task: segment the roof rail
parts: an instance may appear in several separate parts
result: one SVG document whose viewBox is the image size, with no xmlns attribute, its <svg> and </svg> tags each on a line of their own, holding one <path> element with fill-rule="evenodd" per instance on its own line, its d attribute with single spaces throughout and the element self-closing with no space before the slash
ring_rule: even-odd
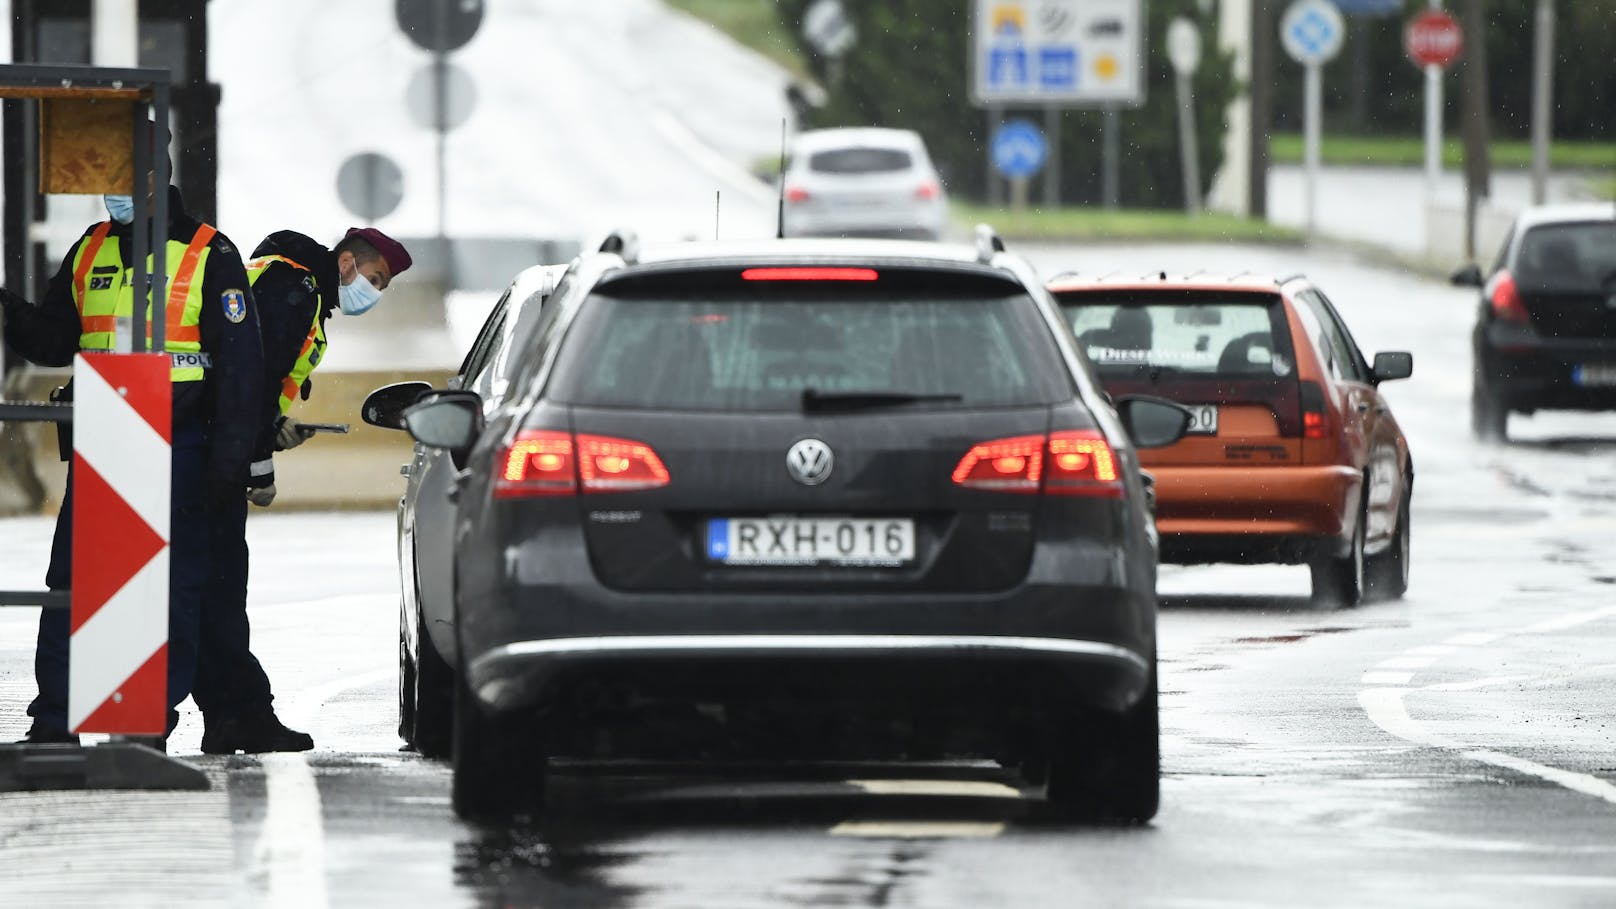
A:
<svg viewBox="0 0 1616 909">
<path fill-rule="evenodd" d="M 1306 279 L 1306 274 L 1301 272 L 1296 272 L 1279 279 L 1277 283 L 1282 286 L 1294 281 Z"/>
<path fill-rule="evenodd" d="M 626 264 L 633 264 L 637 262 L 639 251 L 639 241 L 637 235 L 631 229 L 620 228 L 612 231 L 605 239 L 599 248 L 601 253 L 614 253 L 620 256 Z"/>
<path fill-rule="evenodd" d="M 983 264 L 991 264 L 994 254 L 1005 251 L 1005 245 L 1002 239 L 990 225 L 982 223 L 975 228 L 977 259 Z"/>
</svg>

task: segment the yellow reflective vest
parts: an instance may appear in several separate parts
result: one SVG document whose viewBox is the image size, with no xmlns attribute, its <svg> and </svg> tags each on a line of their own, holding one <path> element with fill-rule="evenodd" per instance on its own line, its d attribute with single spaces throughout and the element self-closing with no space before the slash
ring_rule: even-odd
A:
<svg viewBox="0 0 1616 909">
<path fill-rule="evenodd" d="M 135 298 L 130 269 L 124 269 L 118 238 L 110 235 L 112 223 L 103 221 L 78 248 L 74 256 L 72 293 L 81 322 L 80 349 L 84 351 L 115 351 L 129 336 Z M 176 382 L 203 381 L 208 357 L 201 353 L 200 322 L 202 303 L 202 281 L 215 229 L 203 223 L 189 242 L 167 240 L 168 298 L 165 310 L 165 350 L 172 356 L 171 381 Z M 147 338 L 150 342 L 150 304 L 147 300 Z M 153 264 L 148 256 L 148 275 Z M 245 312 L 246 300 L 239 302 Z"/>
<path fill-rule="evenodd" d="M 313 322 L 300 348 L 298 356 L 290 373 L 282 379 L 279 405 L 281 414 L 286 414 L 298 396 L 303 383 L 322 359 L 327 345 L 318 305 Z M 309 268 L 287 257 L 278 255 L 268 255 L 252 260 L 247 267 L 249 283 L 255 285 L 261 275 L 276 263 L 281 263 L 298 270 L 312 274 Z"/>
</svg>

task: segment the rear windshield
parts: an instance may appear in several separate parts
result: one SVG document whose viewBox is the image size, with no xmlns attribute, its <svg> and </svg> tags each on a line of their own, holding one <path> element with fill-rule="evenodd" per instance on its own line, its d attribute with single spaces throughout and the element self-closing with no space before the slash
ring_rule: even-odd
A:
<svg viewBox="0 0 1616 909">
<path fill-rule="evenodd" d="M 904 150 L 881 148 L 850 148 L 817 152 L 809 157 L 809 169 L 817 172 L 839 174 L 860 174 L 905 171 L 911 167 L 912 161 L 910 154 Z"/>
<path fill-rule="evenodd" d="M 891 407 L 935 409 L 1044 405 L 1072 395 L 1071 381 L 1033 304 L 1025 295 L 971 297 L 895 295 L 867 289 L 814 293 L 811 286 L 765 287 L 691 296 L 663 294 L 598 295 L 587 301 L 558 366 L 554 397 L 561 402 L 589 406 L 686 411 L 800 411 L 805 394 L 924 396 L 928 399 L 896 402 Z"/>
<path fill-rule="evenodd" d="M 1514 274 L 1517 283 L 1535 287 L 1586 290 L 1609 289 L 1616 280 L 1616 222 L 1588 222 L 1537 226 L 1527 231 L 1522 237 Z"/>
<path fill-rule="evenodd" d="M 1060 301 L 1075 334 L 1103 379 L 1248 379 L 1284 377 L 1294 374 L 1294 360 L 1282 308 L 1274 297 L 1263 295 L 1224 295 L 1197 293 L 1130 295 L 1069 295 Z"/>
</svg>

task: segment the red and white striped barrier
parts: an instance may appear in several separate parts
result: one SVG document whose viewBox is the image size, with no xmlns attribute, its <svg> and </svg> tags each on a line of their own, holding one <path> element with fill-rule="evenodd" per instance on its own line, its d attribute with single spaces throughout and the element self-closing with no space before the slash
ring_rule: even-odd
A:
<svg viewBox="0 0 1616 909">
<path fill-rule="evenodd" d="M 90 353 L 75 358 L 73 536 L 68 725 L 75 732 L 160 735 L 166 732 L 166 710 L 172 415 L 169 355 Z"/>
</svg>

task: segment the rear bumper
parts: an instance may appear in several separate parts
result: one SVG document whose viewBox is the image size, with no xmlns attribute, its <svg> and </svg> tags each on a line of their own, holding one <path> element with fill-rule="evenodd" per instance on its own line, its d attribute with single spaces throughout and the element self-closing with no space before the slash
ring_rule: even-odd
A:
<svg viewBox="0 0 1616 909">
<path fill-rule="evenodd" d="M 863 208 L 811 207 L 794 210 L 788 205 L 784 215 L 784 227 L 787 236 L 822 236 L 874 234 L 897 236 L 916 235 L 939 237 L 946 232 L 948 225 L 948 211 L 943 204 Z"/>
<path fill-rule="evenodd" d="M 1594 410 L 1616 409 L 1616 386 L 1587 386 L 1577 381 L 1577 369 L 1584 366 L 1616 367 L 1616 339 L 1551 339 L 1511 325 L 1492 324 L 1479 334 L 1477 347 L 1478 379 L 1501 404 L 1510 410 L 1529 411 L 1541 409 Z"/>
<path fill-rule="evenodd" d="M 1299 563 L 1344 552 L 1349 544 L 1363 476 L 1349 465 L 1308 467 L 1150 467 L 1157 480 L 1157 524 L 1161 537 L 1161 560 L 1167 562 Z"/>
<path fill-rule="evenodd" d="M 983 673 L 983 694 L 989 681 L 1001 687 L 1009 676 L 1055 689 L 1042 692 L 1051 699 L 1110 710 L 1122 710 L 1136 702 L 1146 688 L 1151 668 L 1145 656 L 1122 646 L 1089 641 L 982 635 L 671 635 L 587 637 L 516 641 L 493 648 L 469 663 L 468 680 L 481 701 L 495 711 L 517 710 L 542 704 L 547 694 L 584 679 L 602 680 L 623 669 L 664 676 L 671 692 L 689 681 L 689 672 L 731 679 L 758 679 L 760 669 L 772 677 L 791 677 L 793 695 L 805 702 L 833 694 L 839 683 L 858 678 L 859 694 L 875 704 L 882 701 L 881 680 L 902 679 L 905 696 L 912 695 L 916 682 L 943 672 L 959 680 L 962 674 Z M 737 698 L 762 693 L 755 684 L 723 693 Z"/>
</svg>

